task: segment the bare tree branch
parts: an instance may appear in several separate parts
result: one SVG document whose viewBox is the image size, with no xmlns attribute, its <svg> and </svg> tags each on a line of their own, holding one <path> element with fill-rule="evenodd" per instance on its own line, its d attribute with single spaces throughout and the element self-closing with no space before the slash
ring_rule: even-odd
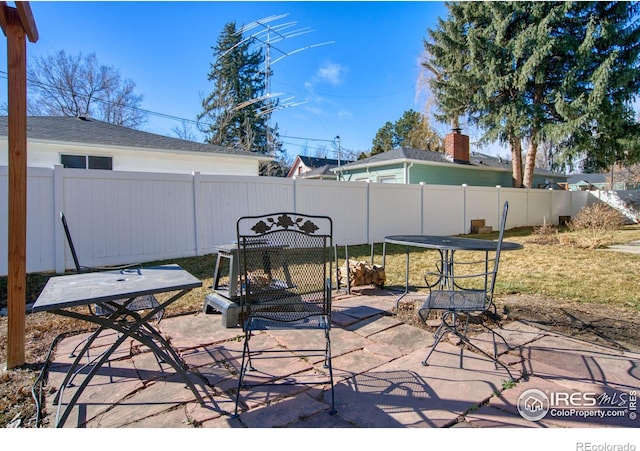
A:
<svg viewBox="0 0 640 451">
<path fill-rule="evenodd" d="M 101 65 L 93 53 L 83 57 L 82 54 L 68 55 L 62 50 L 54 54 L 38 58 L 28 68 L 28 81 L 34 95 L 30 96 L 29 107 L 30 114 L 47 115 L 58 115 L 78 117 L 90 117 L 117 125 L 138 129 L 146 120 L 146 113 L 139 109 L 143 96 L 135 93 L 135 83 L 129 79 L 122 79 L 118 70 L 111 66 Z"/>
</svg>

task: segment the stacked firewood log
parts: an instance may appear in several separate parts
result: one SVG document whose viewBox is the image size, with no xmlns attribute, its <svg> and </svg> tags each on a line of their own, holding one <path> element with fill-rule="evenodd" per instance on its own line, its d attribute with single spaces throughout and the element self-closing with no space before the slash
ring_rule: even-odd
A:
<svg viewBox="0 0 640 451">
<path fill-rule="evenodd" d="M 384 268 L 380 266 L 372 265 L 363 261 L 359 261 L 349 260 L 348 265 L 349 268 L 347 273 L 346 265 L 338 268 L 338 273 L 340 280 L 340 285 L 347 286 L 347 277 L 349 277 L 350 286 L 359 286 L 370 285 L 383 286 L 386 279 Z"/>
</svg>

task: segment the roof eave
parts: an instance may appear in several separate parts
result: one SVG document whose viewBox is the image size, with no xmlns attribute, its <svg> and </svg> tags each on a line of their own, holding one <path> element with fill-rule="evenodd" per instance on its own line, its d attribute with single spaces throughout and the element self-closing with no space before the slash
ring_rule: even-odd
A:
<svg viewBox="0 0 640 451">
<path fill-rule="evenodd" d="M 65 146 L 75 146 L 84 148 L 103 149 L 129 149 L 133 151 L 142 151 L 164 153 L 170 153 L 184 155 L 214 155 L 222 157 L 256 160 L 263 162 L 275 161 L 275 157 L 271 157 L 266 155 L 248 152 L 246 154 L 229 152 L 207 151 L 184 150 L 178 149 L 165 149 L 154 147 L 143 147 L 122 145 L 91 143 L 72 141 L 66 141 L 37 138 L 28 138 L 27 141 L 33 143 Z M 8 140 L 8 136 L 0 135 L 0 139 Z"/>
</svg>

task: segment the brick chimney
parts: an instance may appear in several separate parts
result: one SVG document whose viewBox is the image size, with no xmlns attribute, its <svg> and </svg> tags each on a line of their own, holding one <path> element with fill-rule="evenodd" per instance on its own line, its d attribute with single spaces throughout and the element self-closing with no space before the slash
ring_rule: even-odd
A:
<svg viewBox="0 0 640 451">
<path fill-rule="evenodd" d="M 469 145 L 469 136 L 462 134 L 461 129 L 457 128 L 445 136 L 445 152 L 447 159 L 456 163 L 468 164 L 470 162 Z"/>
</svg>

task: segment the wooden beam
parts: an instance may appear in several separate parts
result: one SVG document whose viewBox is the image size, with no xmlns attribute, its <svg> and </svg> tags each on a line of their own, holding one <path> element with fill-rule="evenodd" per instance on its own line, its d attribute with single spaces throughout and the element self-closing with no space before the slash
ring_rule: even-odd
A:
<svg viewBox="0 0 640 451">
<path fill-rule="evenodd" d="M 30 42 L 35 43 L 39 37 L 37 29 L 33 15 L 29 3 L 25 1 L 16 1 L 15 3 L 18 14 L 22 27 Z"/>
<path fill-rule="evenodd" d="M 4 25 L 4 31 L 7 37 L 8 108 L 8 267 L 7 287 L 8 303 L 7 358 L 6 367 L 11 369 L 25 364 L 26 284 L 26 278 L 27 174 L 26 69 L 26 33 L 23 22 L 17 9 L 8 7 L 4 3 L 0 8 L 0 20 Z"/>
<path fill-rule="evenodd" d="M 7 15 L 8 6 L 7 5 L 5 1 L 0 1 L 0 26 L 4 34 L 6 35 Z"/>
<path fill-rule="evenodd" d="M 27 169 L 26 129 L 26 36 L 20 21 L 10 20 L 7 26 L 8 104 L 9 173 L 8 178 L 9 191 L 8 212 L 8 264 L 8 327 L 7 368 L 12 369 L 25 363 L 26 269 L 26 187 Z"/>
</svg>

